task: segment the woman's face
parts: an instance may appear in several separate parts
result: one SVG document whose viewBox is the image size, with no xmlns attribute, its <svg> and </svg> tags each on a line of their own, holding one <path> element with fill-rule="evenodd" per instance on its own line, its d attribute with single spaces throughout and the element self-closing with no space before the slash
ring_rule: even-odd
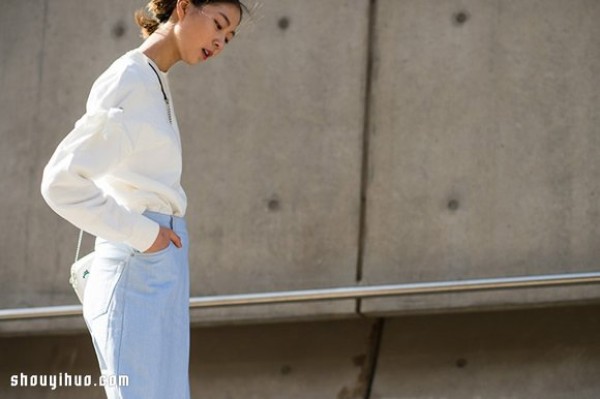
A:
<svg viewBox="0 0 600 399">
<path fill-rule="evenodd" d="M 189 1 L 178 1 L 177 10 L 179 20 L 175 28 L 175 35 L 181 59 L 188 64 L 195 64 L 206 60 L 219 54 L 228 42 L 234 38 L 235 31 L 241 20 L 240 10 L 236 5 L 228 3 L 217 3 L 207 4 L 201 7 L 196 7 Z"/>
</svg>

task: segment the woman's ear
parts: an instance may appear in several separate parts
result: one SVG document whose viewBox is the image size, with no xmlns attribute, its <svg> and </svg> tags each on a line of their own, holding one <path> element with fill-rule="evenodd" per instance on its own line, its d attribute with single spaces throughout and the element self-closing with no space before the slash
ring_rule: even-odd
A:
<svg viewBox="0 0 600 399">
<path fill-rule="evenodd" d="M 177 16 L 179 21 L 181 21 L 190 10 L 189 9 L 190 5 L 190 1 L 188 0 L 177 0 L 176 9 Z"/>
</svg>

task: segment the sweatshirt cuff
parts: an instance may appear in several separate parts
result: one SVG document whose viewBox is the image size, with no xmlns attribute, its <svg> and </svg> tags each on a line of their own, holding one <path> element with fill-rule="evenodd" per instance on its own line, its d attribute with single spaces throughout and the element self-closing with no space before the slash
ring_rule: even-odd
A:
<svg viewBox="0 0 600 399">
<path fill-rule="evenodd" d="M 127 244 L 128 244 L 138 251 L 143 252 L 152 246 L 158 235 L 160 227 L 158 223 L 140 214 L 136 221 L 133 231 L 133 235 L 127 240 Z"/>
</svg>

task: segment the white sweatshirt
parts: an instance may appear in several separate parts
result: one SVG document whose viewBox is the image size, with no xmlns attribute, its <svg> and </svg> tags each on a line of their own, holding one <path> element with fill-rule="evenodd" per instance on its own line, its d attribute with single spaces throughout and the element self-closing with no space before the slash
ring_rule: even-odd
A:
<svg viewBox="0 0 600 399">
<path fill-rule="evenodd" d="M 146 210 L 181 216 L 185 214 L 187 198 L 180 184 L 182 168 L 180 137 L 174 110 L 169 110 L 173 119 L 171 123 L 159 81 L 149 62 L 160 76 L 164 90 L 171 104 L 167 73 L 160 71 L 154 62 L 137 49 L 133 49 L 117 59 L 94 83 L 88 99 L 85 115 L 75 123 L 75 127 L 62 141 L 44 169 L 41 187 L 42 196 L 53 210 L 71 223 L 89 233 L 113 241 L 125 242 L 142 253 L 153 244 L 158 234 L 159 224 L 141 214 Z"/>
</svg>

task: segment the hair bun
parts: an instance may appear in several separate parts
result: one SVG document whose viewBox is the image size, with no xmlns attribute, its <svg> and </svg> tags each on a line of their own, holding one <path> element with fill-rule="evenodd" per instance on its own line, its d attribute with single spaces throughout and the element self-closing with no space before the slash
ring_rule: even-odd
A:
<svg viewBox="0 0 600 399">
<path fill-rule="evenodd" d="M 158 28 L 159 24 L 168 21 L 177 3 L 177 0 L 150 0 L 144 9 L 140 9 L 135 12 L 135 21 L 139 27 L 140 25 L 142 37 L 146 38 L 149 36 Z"/>
</svg>

